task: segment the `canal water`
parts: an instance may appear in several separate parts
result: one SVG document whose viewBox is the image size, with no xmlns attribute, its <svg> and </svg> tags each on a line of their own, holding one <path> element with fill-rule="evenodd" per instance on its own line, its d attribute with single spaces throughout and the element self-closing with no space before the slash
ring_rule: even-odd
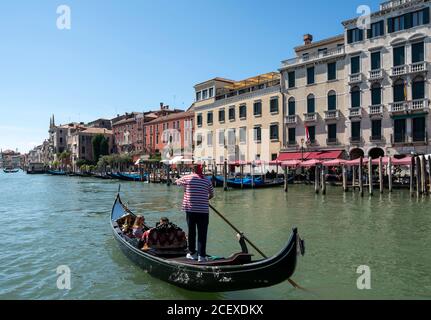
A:
<svg viewBox="0 0 431 320">
<path fill-rule="evenodd" d="M 206 294 L 186 291 L 152 278 L 129 261 L 120 251 L 110 232 L 109 216 L 119 182 L 86 178 L 0 173 L 0 222 L 2 229 L 0 252 L 0 299 L 290 299 L 431 299 L 431 293 L 431 199 L 411 199 L 407 191 L 361 198 L 357 193 L 344 193 L 338 188 L 329 188 L 326 196 L 315 195 L 312 186 L 291 186 L 287 195 L 279 188 L 274 189 L 224 192 L 218 188 L 213 204 L 249 237 L 267 255 L 276 254 L 287 242 L 292 227 L 297 226 L 306 243 L 306 255 L 301 257 L 293 279 L 311 292 L 296 290 L 287 282 L 268 288 L 237 292 Z M 179 211 L 183 190 L 174 186 L 122 182 L 122 198 L 137 213 L 144 214 L 151 225 L 165 215 L 182 227 L 186 227 L 184 214 Z M 211 215 L 209 232 L 209 253 L 218 256 L 227 255 L 240 249 L 234 233 L 219 217 Z M 59 290 L 56 285 L 57 279 L 56 268 L 61 265 L 68 265 L 72 275 L 71 290 Z M 367 265 L 371 272 L 371 290 L 357 289 L 357 267 Z"/>
</svg>

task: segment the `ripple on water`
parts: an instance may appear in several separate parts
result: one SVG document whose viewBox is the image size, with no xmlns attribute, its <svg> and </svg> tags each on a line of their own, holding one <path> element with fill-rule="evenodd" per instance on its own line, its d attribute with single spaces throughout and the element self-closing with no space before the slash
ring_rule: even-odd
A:
<svg viewBox="0 0 431 320">
<path fill-rule="evenodd" d="M 0 174 L 0 184 L 9 186 L 0 195 L 0 223 L 4 226 L 0 254 L 0 298 L 7 299 L 261 299 L 316 299 L 415 298 L 430 299 L 431 277 L 428 269 L 431 264 L 428 246 L 431 241 L 431 218 L 428 201 L 412 200 L 407 192 L 397 191 L 389 195 L 362 198 L 351 192 L 345 194 L 329 186 L 326 197 L 314 194 L 313 187 L 292 186 L 287 195 L 279 189 L 222 192 L 217 190 L 214 205 L 268 255 L 277 253 L 285 244 L 293 226 L 297 226 L 306 243 L 306 256 L 300 259 L 294 280 L 314 291 L 314 295 L 295 290 L 287 283 L 268 288 L 240 292 L 205 294 L 190 292 L 154 279 L 128 260 L 118 248 L 112 236 L 108 218 L 118 187 L 118 182 L 66 177 L 11 175 Z M 186 227 L 184 214 L 180 212 L 182 193 L 180 188 L 138 183 L 122 183 L 122 197 L 136 213 L 145 214 L 148 223 L 155 224 L 161 216 L 166 216 L 182 227 Z M 217 216 L 211 214 L 208 249 L 210 254 L 222 256 L 240 250 L 234 234 Z M 372 292 L 359 292 L 356 288 L 356 267 L 363 264 L 370 265 L 372 273 Z M 56 288 L 57 275 L 56 270 L 59 265 L 68 265 L 72 273 L 72 291 L 63 291 Z"/>
</svg>

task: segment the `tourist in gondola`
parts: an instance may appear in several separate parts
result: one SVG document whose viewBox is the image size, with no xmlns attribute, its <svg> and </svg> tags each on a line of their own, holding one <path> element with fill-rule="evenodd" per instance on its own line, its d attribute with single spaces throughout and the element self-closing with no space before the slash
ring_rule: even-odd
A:
<svg viewBox="0 0 431 320">
<path fill-rule="evenodd" d="M 176 184 L 184 187 L 183 209 L 186 213 L 187 217 L 188 231 L 188 237 L 189 253 L 187 254 L 187 258 L 201 262 L 207 261 L 206 254 L 206 245 L 209 220 L 209 199 L 214 198 L 214 190 L 211 182 L 204 177 L 202 165 L 196 166 L 193 174 L 184 177 L 176 181 Z M 197 228 L 198 240 L 197 251 L 196 249 L 196 230 Z"/>
<path fill-rule="evenodd" d="M 144 217 L 139 215 L 139 216 L 136 217 L 134 224 L 132 228 L 132 235 L 136 238 L 141 239 L 145 231 L 149 230 L 149 226 L 148 228 L 145 224 L 145 219 Z"/>
</svg>

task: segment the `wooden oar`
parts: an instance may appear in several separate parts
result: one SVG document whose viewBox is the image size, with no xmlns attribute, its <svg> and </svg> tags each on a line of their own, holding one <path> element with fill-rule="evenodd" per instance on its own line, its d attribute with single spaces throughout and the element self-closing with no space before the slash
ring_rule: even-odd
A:
<svg viewBox="0 0 431 320">
<path fill-rule="evenodd" d="M 248 242 L 260 255 L 266 259 L 269 258 L 259 249 L 238 229 L 226 218 L 215 208 L 210 204 L 209 203 L 209 207 L 221 218 L 234 230 L 239 234 L 242 234 L 244 238 L 244 240 Z M 297 284 L 297 283 L 290 279 L 288 279 L 288 282 L 295 288 L 302 289 L 300 290 L 308 291 Z"/>
</svg>

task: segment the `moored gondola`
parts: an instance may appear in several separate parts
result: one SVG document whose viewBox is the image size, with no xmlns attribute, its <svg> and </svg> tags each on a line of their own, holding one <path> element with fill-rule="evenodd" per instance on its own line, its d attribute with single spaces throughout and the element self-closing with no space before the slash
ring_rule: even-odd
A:
<svg viewBox="0 0 431 320">
<path fill-rule="evenodd" d="M 239 237 L 242 251 L 227 258 L 219 259 L 211 259 L 203 264 L 185 258 L 185 252 L 180 252 L 176 255 L 164 255 L 159 252 L 141 250 L 137 245 L 137 240 L 129 237 L 122 232 L 117 222 L 122 217 L 126 215 L 134 215 L 122 202 L 118 194 L 111 212 L 111 225 L 114 236 L 124 254 L 150 275 L 161 280 L 182 288 L 195 291 L 210 292 L 216 292 L 233 291 L 267 287 L 289 280 L 296 268 L 298 249 L 300 241 L 297 229 L 294 229 L 286 246 L 280 253 L 270 258 L 259 260 L 253 260 L 247 249 L 243 237 Z"/>
<path fill-rule="evenodd" d="M 4 173 L 18 173 L 19 171 L 19 169 L 3 169 Z"/>
</svg>

